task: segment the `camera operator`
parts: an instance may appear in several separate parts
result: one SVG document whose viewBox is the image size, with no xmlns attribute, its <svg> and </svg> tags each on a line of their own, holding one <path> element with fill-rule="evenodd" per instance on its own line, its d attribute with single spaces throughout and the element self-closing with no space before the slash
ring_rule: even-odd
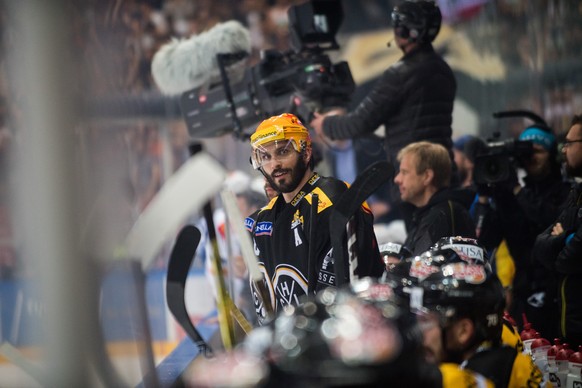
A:
<svg viewBox="0 0 582 388">
<path fill-rule="evenodd" d="M 370 92 L 355 110 L 344 115 L 327 115 L 316 113 L 310 124 L 318 136 L 333 139 L 346 139 L 372 133 L 382 124 L 385 128 L 385 144 L 388 160 L 398 167 L 397 156 L 400 149 L 413 142 L 424 140 L 444 145 L 453 159 L 451 130 L 453 103 L 456 91 L 456 80 L 450 67 L 434 49 L 432 43 L 440 29 L 442 17 L 439 8 L 432 1 L 404 1 L 393 9 L 392 18 L 395 34 L 394 41 L 404 55 L 400 60 L 386 70 Z M 400 200 L 395 185 L 392 194 L 395 201 Z"/>
<path fill-rule="evenodd" d="M 582 345 L 582 312 L 580 301 L 582 278 L 582 186 L 582 114 L 573 116 L 570 128 L 563 144 L 562 152 L 565 158 L 566 170 L 570 178 L 574 179 L 568 199 L 562 213 L 537 237 L 533 252 L 533 259 L 542 264 L 559 277 L 560 327 L 560 333 L 574 350 L 576 345 Z"/>
<path fill-rule="evenodd" d="M 535 125 L 525 129 L 519 137 L 519 141 L 528 141 L 532 143 L 532 152 L 526 156 L 519 156 L 517 161 L 521 164 L 526 173 L 523 187 L 518 183 L 516 166 L 509 167 L 509 178 L 504 181 L 491 184 L 479 184 L 477 188 L 479 194 L 474 216 L 477 224 L 478 241 L 490 251 L 498 247 L 504 238 L 515 263 L 516 272 L 511 290 L 513 303 L 508 310 L 521 327 L 522 313 L 526 313 L 528 319 L 545 338 L 554 338 L 555 333 L 547 319 L 555 303 L 554 283 L 540 267 L 533 264 L 531 258 L 533 245 L 537 235 L 555 220 L 567 196 L 569 187 L 562 177 L 557 155 L 557 147 L 556 140 L 550 129 L 542 125 Z"/>
</svg>

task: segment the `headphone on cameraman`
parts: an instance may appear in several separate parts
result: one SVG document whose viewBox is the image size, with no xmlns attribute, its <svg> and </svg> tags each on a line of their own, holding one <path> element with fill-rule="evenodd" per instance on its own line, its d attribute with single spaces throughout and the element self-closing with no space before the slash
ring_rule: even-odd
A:
<svg viewBox="0 0 582 388">
<path fill-rule="evenodd" d="M 410 42 L 430 43 L 435 39 L 440 29 L 442 18 L 440 10 L 434 2 L 424 0 L 416 2 L 408 0 L 396 6 L 395 6 L 391 15 L 394 28 L 395 35 L 401 38 L 406 39 Z"/>
</svg>

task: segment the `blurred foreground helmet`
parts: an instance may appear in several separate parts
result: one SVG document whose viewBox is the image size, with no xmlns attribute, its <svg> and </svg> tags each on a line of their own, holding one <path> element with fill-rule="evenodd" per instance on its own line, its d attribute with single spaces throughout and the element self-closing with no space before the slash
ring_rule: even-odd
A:
<svg viewBox="0 0 582 388">
<path fill-rule="evenodd" d="M 291 154 L 291 150 L 299 153 L 311 146 L 311 139 L 308 130 L 294 114 L 285 113 L 278 116 L 274 116 L 263 121 L 257 128 L 250 138 L 252 150 L 251 162 L 254 168 L 258 169 L 266 163 L 271 162 L 273 158 L 277 158 L 281 159 Z"/>
<path fill-rule="evenodd" d="M 406 259 L 408 257 L 412 256 L 412 252 L 406 247 L 404 245 L 391 242 L 386 243 L 378 245 L 378 250 L 380 251 L 380 255 L 386 265 L 386 257 L 392 257 L 398 260 Z"/>
<path fill-rule="evenodd" d="M 300 306 L 285 310 L 273 323 L 274 330 L 273 343 L 270 350 L 270 357 L 277 369 L 286 375 L 290 375 L 299 381 L 323 384 L 327 386 L 354 385 L 370 385 L 380 382 L 384 367 L 398 358 L 401 353 L 402 339 L 394 321 L 396 310 L 383 311 L 371 303 L 357 297 L 350 291 L 330 288 L 320 292 L 314 299 L 307 300 Z"/>
<path fill-rule="evenodd" d="M 459 259 L 468 263 L 477 264 L 485 264 L 489 262 L 489 258 L 485 249 L 478 243 L 476 239 L 457 236 L 453 237 L 442 237 L 427 251 L 434 255 L 441 255 L 446 256 L 446 262 L 452 262 Z"/>
<path fill-rule="evenodd" d="M 439 269 L 422 280 L 419 285 L 410 291 L 410 308 L 421 313 L 428 311 L 438 313 L 442 327 L 446 327 L 455 320 L 461 318 L 469 318 L 474 322 L 476 329 L 474 344 L 489 340 L 497 344 L 501 340 L 502 320 L 505 304 L 504 291 L 500 281 L 488 265 L 457 262 L 442 265 Z"/>
<path fill-rule="evenodd" d="M 306 298 L 300 306 L 287 308 L 269 325 L 254 330 L 234 352 L 217 356 L 217 360 L 200 360 L 199 366 L 190 368 L 187 375 L 190 384 L 197 385 L 230 387 L 239 386 L 280 387 L 327 387 L 352 386 L 365 387 L 388 386 L 427 387 L 440 386 L 440 378 L 434 382 L 435 375 L 427 372 L 427 366 L 422 357 L 420 335 L 414 337 L 402 329 L 412 332 L 409 325 L 402 320 L 401 309 L 389 301 L 391 291 L 375 280 L 367 279 L 361 281 L 355 288 L 357 292 L 348 287 L 343 289 L 330 288 L 320 291 L 316 296 Z"/>
<path fill-rule="evenodd" d="M 440 10 L 436 4 L 432 1 L 405 1 L 394 7 L 391 16 L 395 34 L 399 37 L 407 39 L 412 42 L 429 43 L 435 39 L 440 29 L 442 18 Z"/>
<path fill-rule="evenodd" d="M 385 281 L 393 288 L 397 300 L 405 306 L 409 305 L 410 288 L 418 286 L 425 279 L 431 274 L 439 271 L 441 267 L 447 264 L 459 263 L 463 263 L 483 265 L 489 267 L 485 250 L 475 239 L 459 237 L 443 237 L 432 246 L 428 250 L 417 256 L 404 258 L 401 262 L 395 265 L 385 277 Z"/>
<path fill-rule="evenodd" d="M 482 341 L 487 340 L 498 341 L 501 331 L 501 319 L 505 302 L 503 287 L 495 274 L 492 270 L 484 249 L 473 239 L 458 237 L 444 237 L 421 255 L 409 258 L 396 265 L 391 272 L 387 273 L 385 280 L 393 289 L 395 301 L 403 307 L 407 305 L 412 311 L 420 313 L 430 311 L 438 313 L 443 327 L 454 320 L 463 317 L 472 318 L 477 328 L 476 339 Z"/>
</svg>

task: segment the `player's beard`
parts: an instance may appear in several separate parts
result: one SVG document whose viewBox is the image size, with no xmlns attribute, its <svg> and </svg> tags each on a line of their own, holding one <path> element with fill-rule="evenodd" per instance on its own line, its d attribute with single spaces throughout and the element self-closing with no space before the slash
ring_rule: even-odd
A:
<svg viewBox="0 0 582 388">
<path fill-rule="evenodd" d="M 297 160 L 295 165 L 290 169 L 279 169 L 275 170 L 269 175 L 267 175 L 267 179 L 272 187 L 279 193 L 287 193 L 292 192 L 297 188 L 304 176 L 308 168 L 308 164 L 304 161 L 303 157 L 299 157 Z M 272 174 L 279 171 L 290 171 L 289 179 L 284 182 L 278 183 L 272 178 Z"/>
</svg>

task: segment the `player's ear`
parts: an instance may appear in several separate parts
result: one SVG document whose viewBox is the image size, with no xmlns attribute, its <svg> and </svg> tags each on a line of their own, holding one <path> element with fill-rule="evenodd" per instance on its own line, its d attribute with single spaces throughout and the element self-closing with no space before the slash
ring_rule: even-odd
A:
<svg viewBox="0 0 582 388">
<path fill-rule="evenodd" d="M 470 342 L 475 332 L 475 328 L 474 324 L 472 320 L 468 318 L 462 318 L 455 323 L 454 328 L 456 337 L 461 344 L 466 344 Z"/>
<path fill-rule="evenodd" d="M 306 147 L 303 152 L 302 155 L 303 159 L 306 163 L 312 160 L 313 153 L 311 147 Z"/>
</svg>

